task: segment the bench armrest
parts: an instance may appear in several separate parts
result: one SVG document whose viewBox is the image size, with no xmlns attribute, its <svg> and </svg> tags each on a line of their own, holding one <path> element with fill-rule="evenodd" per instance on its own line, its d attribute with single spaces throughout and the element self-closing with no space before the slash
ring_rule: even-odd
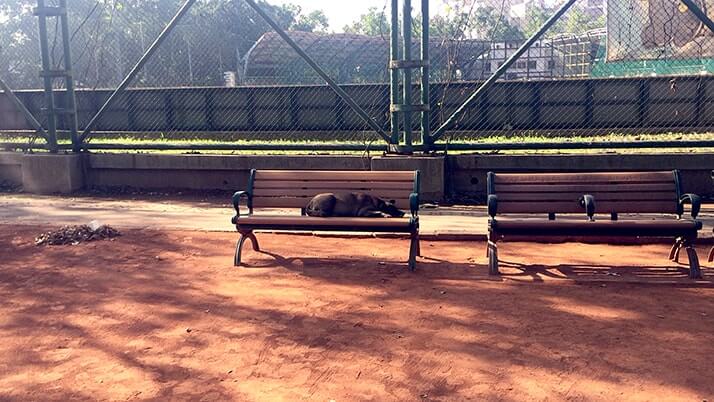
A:
<svg viewBox="0 0 714 402">
<path fill-rule="evenodd" d="M 694 194 L 685 194 L 679 199 L 678 209 L 678 213 L 680 220 L 684 212 L 684 204 L 688 203 L 691 204 L 691 215 L 693 219 L 696 219 L 701 209 L 701 199 L 698 195 Z"/>
<path fill-rule="evenodd" d="M 586 194 L 581 197 L 579 201 L 582 207 L 584 207 L 589 220 L 594 222 L 594 216 L 596 208 L 595 199 L 591 194 Z"/>
<path fill-rule="evenodd" d="M 253 214 L 252 201 L 252 194 L 247 191 L 238 191 L 233 194 L 232 200 L 234 207 L 236 211 L 236 215 L 233 223 L 240 217 L 240 203 L 242 198 L 245 197 L 247 206 L 249 210 L 249 214 Z"/>
<path fill-rule="evenodd" d="M 498 196 L 494 194 L 491 194 L 487 196 L 488 213 L 491 218 L 495 218 L 497 214 L 498 206 Z"/>
<path fill-rule="evenodd" d="M 419 194 L 417 193 L 411 193 L 409 197 L 410 204 L 410 208 L 412 217 L 418 217 L 419 203 Z"/>
</svg>

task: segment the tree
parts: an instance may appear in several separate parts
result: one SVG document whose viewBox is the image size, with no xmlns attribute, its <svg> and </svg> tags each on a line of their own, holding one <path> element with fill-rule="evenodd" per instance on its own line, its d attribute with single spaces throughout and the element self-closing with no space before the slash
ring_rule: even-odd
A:
<svg viewBox="0 0 714 402">
<path fill-rule="evenodd" d="M 240 69 L 241 59 L 265 33 L 272 30 L 256 12 L 243 1 L 229 0 L 201 0 L 196 2 L 189 12 L 152 57 L 132 85 L 137 86 L 214 85 L 222 84 L 224 71 Z M 158 35 L 181 5 L 184 0 L 72 0 L 68 8 L 72 37 L 71 46 L 74 65 L 74 76 L 79 87 L 96 87 L 109 88 L 117 85 Z M 41 68 L 37 19 L 31 12 L 36 0 L 0 0 L 0 76 L 16 88 L 40 88 L 42 83 L 38 75 Z M 327 17 L 320 11 L 305 14 L 295 5 L 272 6 L 264 0 L 258 0 L 259 5 L 278 22 L 282 28 L 309 31 L 325 31 L 328 26 Z M 48 19 L 53 66 L 58 66 L 62 56 L 61 38 L 55 37 L 54 19 Z"/>
<path fill-rule="evenodd" d="M 493 41 L 520 40 L 524 39 L 524 35 L 520 28 L 514 25 L 509 21 L 507 16 L 504 11 L 495 8 L 490 6 L 476 8 L 472 21 L 469 26 L 475 33 L 477 38 Z"/>
<path fill-rule="evenodd" d="M 581 6 L 575 5 L 546 32 L 545 36 L 550 36 L 567 33 L 568 34 L 580 35 L 594 29 L 605 27 L 605 18 L 604 14 L 594 18 L 588 14 Z M 542 5 L 530 4 L 526 9 L 523 31 L 526 36 L 534 34 L 556 11 L 557 7 L 549 7 Z"/>
<path fill-rule="evenodd" d="M 326 33 L 329 26 L 328 19 L 322 10 L 316 10 L 306 15 L 298 12 L 296 19 L 289 28 L 292 30 L 310 32 L 317 32 Z"/>
<path fill-rule="evenodd" d="M 388 20 L 386 12 L 381 11 L 376 7 L 370 7 L 367 13 L 360 15 L 359 19 L 355 21 L 350 25 L 344 27 L 344 32 L 372 36 L 389 36 L 391 25 Z"/>
</svg>

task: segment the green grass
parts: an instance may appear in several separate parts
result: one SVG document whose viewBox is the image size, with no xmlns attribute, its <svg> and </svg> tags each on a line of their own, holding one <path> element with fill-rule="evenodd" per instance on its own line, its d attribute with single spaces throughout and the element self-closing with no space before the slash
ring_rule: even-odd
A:
<svg viewBox="0 0 714 402">
<path fill-rule="evenodd" d="M 92 144 L 123 144 L 127 146 L 127 150 L 98 151 L 94 152 L 125 152 L 183 154 L 189 153 L 212 154 L 258 154 L 262 155 L 279 154 L 312 155 L 330 155 L 341 154 L 362 155 L 365 151 L 234 151 L 138 150 L 130 150 L 134 146 L 148 144 L 161 144 L 186 146 L 201 145 L 228 144 L 237 146 L 266 144 L 277 145 L 314 144 L 322 146 L 345 144 L 366 147 L 369 142 L 363 133 L 355 133 L 356 140 L 329 141 L 321 139 L 312 139 L 306 138 L 293 141 L 284 138 L 252 140 L 241 139 L 230 141 L 202 138 L 193 133 L 191 139 L 187 133 L 168 136 L 154 134 L 144 135 L 113 135 L 109 138 L 98 136 L 91 139 Z M 671 132 L 654 134 L 629 134 L 617 133 L 590 135 L 575 134 L 569 135 L 557 134 L 527 133 L 490 134 L 482 136 L 472 133 L 455 133 L 449 138 L 445 138 L 439 143 L 472 143 L 487 144 L 522 143 L 564 143 L 597 142 L 705 140 L 714 140 L 714 133 L 688 133 Z M 654 148 L 610 149 L 598 149 L 491 151 L 449 151 L 449 153 L 463 154 L 468 153 L 531 154 L 561 154 L 642 153 L 669 153 L 714 152 L 714 148 L 674 148 L 658 149 Z M 16 134 L 0 133 L 0 142 L 12 142 L 25 143 L 29 140 L 27 134 Z M 374 134 L 373 146 L 382 145 L 382 141 Z M 60 144 L 69 144 L 69 140 L 60 140 Z M 38 139 L 36 144 L 42 144 L 44 140 Z M 380 151 L 372 151 L 373 154 Z"/>
</svg>

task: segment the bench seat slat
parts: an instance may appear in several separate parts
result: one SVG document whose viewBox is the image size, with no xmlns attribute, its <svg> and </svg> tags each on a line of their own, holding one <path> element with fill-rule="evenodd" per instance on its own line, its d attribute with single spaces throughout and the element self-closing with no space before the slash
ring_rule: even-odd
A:
<svg viewBox="0 0 714 402">
<path fill-rule="evenodd" d="M 280 197 L 286 195 L 311 198 L 320 193 L 329 193 L 334 191 L 324 189 L 320 190 L 310 189 L 257 189 L 253 193 L 254 197 Z M 373 191 L 362 191 L 372 195 L 377 196 L 385 200 L 389 200 L 405 196 L 405 190 L 390 190 L 380 189 Z"/>
<path fill-rule="evenodd" d="M 669 182 L 655 183 L 630 183 L 624 184 L 620 183 L 596 184 L 586 184 L 582 183 L 572 184 L 534 184 L 528 183 L 506 184 L 496 184 L 496 194 L 509 193 L 541 193 L 576 192 L 582 194 L 593 192 L 621 192 L 644 191 L 670 191 L 675 192 L 676 188 L 674 182 L 670 180 Z"/>
<path fill-rule="evenodd" d="M 301 208 L 305 207 L 314 194 L 309 196 L 291 197 L 287 197 L 253 196 L 253 204 L 254 208 Z M 396 205 L 399 209 L 405 210 L 409 208 L 409 200 L 406 198 L 394 198 Z"/>
<path fill-rule="evenodd" d="M 690 220 L 641 221 L 627 220 L 612 221 L 608 220 L 597 220 L 593 222 L 588 222 L 584 220 L 574 220 L 570 219 L 549 221 L 545 219 L 508 219 L 498 218 L 489 222 L 490 227 L 501 235 L 513 234 L 530 235 L 593 236 L 591 235 L 614 236 L 628 235 L 637 236 L 659 236 L 696 235 L 697 230 L 701 229 L 701 222 Z"/>
<path fill-rule="evenodd" d="M 673 172 L 669 171 L 661 172 L 616 172 L 594 173 L 551 173 L 519 174 L 515 173 L 494 175 L 494 184 L 509 183 L 531 183 L 554 184 L 569 183 L 573 184 L 590 183 L 633 183 L 662 182 L 670 182 L 674 180 Z"/>
<path fill-rule="evenodd" d="M 286 228 L 303 228 L 306 230 L 312 229 L 341 227 L 357 229 L 370 228 L 380 228 L 398 230 L 408 230 L 411 226 L 411 222 L 410 218 L 358 218 L 352 217 L 348 218 L 336 217 L 325 218 L 317 217 L 274 215 L 252 215 L 238 218 L 238 226 L 255 228 L 262 227 L 277 229 Z"/>
<path fill-rule="evenodd" d="M 674 204 L 677 200 L 676 194 L 673 190 L 672 192 L 587 192 L 535 193 L 498 193 L 499 202 L 518 201 L 560 201 L 577 200 L 584 194 L 589 194 L 594 197 L 597 205 L 604 201 L 660 201 L 664 203 Z"/>
<path fill-rule="evenodd" d="M 274 170 L 257 170 L 255 178 L 256 182 L 261 180 L 298 181 L 333 181 L 338 180 L 343 181 L 347 180 L 358 181 L 413 182 L 414 178 L 414 172 L 409 171 L 401 172 L 358 171 L 317 171 L 303 170 L 299 171 L 293 170 L 288 171 Z"/>
<path fill-rule="evenodd" d="M 585 209 L 580 206 L 576 200 L 570 201 L 551 202 L 549 201 L 542 202 L 524 201 L 520 202 L 514 201 L 498 203 L 498 213 L 581 213 L 585 215 Z M 596 210 L 598 214 L 613 213 L 676 213 L 676 204 L 674 200 L 666 201 L 622 201 L 618 202 L 612 201 L 598 202 L 596 199 Z"/>
<path fill-rule="evenodd" d="M 334 192 L 340 190 L 357 190 L 362 191 L 367 190 L 384 189 L 403 190 L 411 192 L 413 189 L 413 179 L 408 181 L 398 182 L 376 181 L 311 181 L 307 180 L 295 181 L 282 181 L 260 180 L 256 181 L 254 185 L 254 189 L 306 189 L 329 190 L 323 192 Z"/>
</svg>

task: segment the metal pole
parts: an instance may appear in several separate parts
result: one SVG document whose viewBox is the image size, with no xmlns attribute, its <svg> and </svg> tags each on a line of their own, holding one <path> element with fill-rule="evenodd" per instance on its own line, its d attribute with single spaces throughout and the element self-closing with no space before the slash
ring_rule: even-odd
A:
<svg viewBox="0 0 714 402">
<path fill-rule="evenodd" d="M 390 55 L 391 61 L 397 61 L 399 58 L 399 19 L 398 0 L 391 0 L 391 20 Z M 400 103 L 399 79 L 399 70 L 390 65 L 390 74 L 391 104 L 395 105 Z M 391 111 L 391 144 L 399 144 L 399 126 L 400 116 L 397 111 Z"/>
<path fill-rule="evenodd" d="M 421 50 L 421 58 L 423 63 L 422 67 L 421 88 L 421 103 L 424 105 L 430 105 L 430 72 L 429 49 L 429 23 L 430 17 L 428 0 L 422 0 L 422 27 Z M 425 148 L 429 148 L 432 143 L 430 133 L 430 109 L 421 111 L 421 141 Z"/>
<path fill-rule="evenodd" d="M 574 4 L 577 0 L 569 0 L 561 6 L 554 15 L 549 18 L 538 31 L 531 36 L 521 47 L 498 68 L 491 77 L 490 77 L 432 134 L 432 141 L 435 141 L 442 137 L 447 129 L 461 116 L 469 106 L 492 86 L 507 70 L 517 59 L 521 56 Z"/>
<path fill-rule="evenodd" d="M 0 88 L 7 96 L 19 111 L 20 110 L 26 119 L 32 126 L 43 138 L 47 139 L 47 134 L 39 122 L 34 116 L 16 96 L 8 85 L 0 78 Z"/>
<path fill-rule="evenodd" d="M 66 95 L 65 106 L 71 113 L 69 114 L 70 124 L 70 135 L 73 153 L 81 151 L 81 143 L 78 139 L 78 118 L 76 104 L 75 90 L 72 67 L 70 35 L 68 12 L 63 12 L 60 17 L 62 33 L 64 53 L 64 62 L 67 75 L 65 78 L 66 82 Z M 67 0 L 59 0 L 59 6 L 67 11 Z"/>
<path fill-rule="evenodd" d="M 48 150 L 52 153 L 58 152 L 57 137 L 57 128 L 55 110 L 55 103 L 53 89 L 52 76 L 48 73 L 51 69 L 48 38 L 46 14 L 39 13 L 38 20 L 40 39 L 40 44 L 42 60 L 42 64 L 45 74 L 43 74 L 44 88 L 46 99 L 46 109 L 48 131 L 46 139 Z M 37 0 L 37 5 L 39 10 L 45 9 L 45 0 Z"/>
<path fill-rule="evenodd" d="M 714 33 L 714 22 L 709 18 L 707 14 L 702 11 L 692 0 L 681 0 L 688 8 L 688 9 L 700 19 L 704 25 L 708 27 Z"/>
<path fill-rule="evenodd" d="M 173 18 L 147 50 L 121 83 L 114 91 L 87 125 L 84 130 L 79 140 L 83 142 L 88 136 L 91 130 L 100 118 L 116 100 L 118 94 L 124 90 L 131 82 L 156 51 L 166 38 L 189 10 L 196 0 L 187 0 Z"/>
<path fill-rule="evenodd" d="M 388 143 L 392 140 L 384 131 L 341 87 L 328 75 L 323 71 L 319 65 L 306 54 L 292 39 L 261 7 L 256 4 L 254 0 L 245 0 L 276 32 L 294 51 L 310 65 L 313 69 L 343 101 L 349 105 L 370 127 L 374 131 Z"/>
<path fill-rule="evenodd" d="M 410 68 L 403 68 L 403 104 L 405 105 L 404 114 L 404 146 L 407 153 L 412 152 L 412 113 L 408 110 L 412 104 L 412 85 L 411 78 L 412 76 Z M 412 41 L 411 0 L 403 0 L 402 21 L 403 49 L 404 60 L 408 63 L 411 59 Z"/>
</svg>

